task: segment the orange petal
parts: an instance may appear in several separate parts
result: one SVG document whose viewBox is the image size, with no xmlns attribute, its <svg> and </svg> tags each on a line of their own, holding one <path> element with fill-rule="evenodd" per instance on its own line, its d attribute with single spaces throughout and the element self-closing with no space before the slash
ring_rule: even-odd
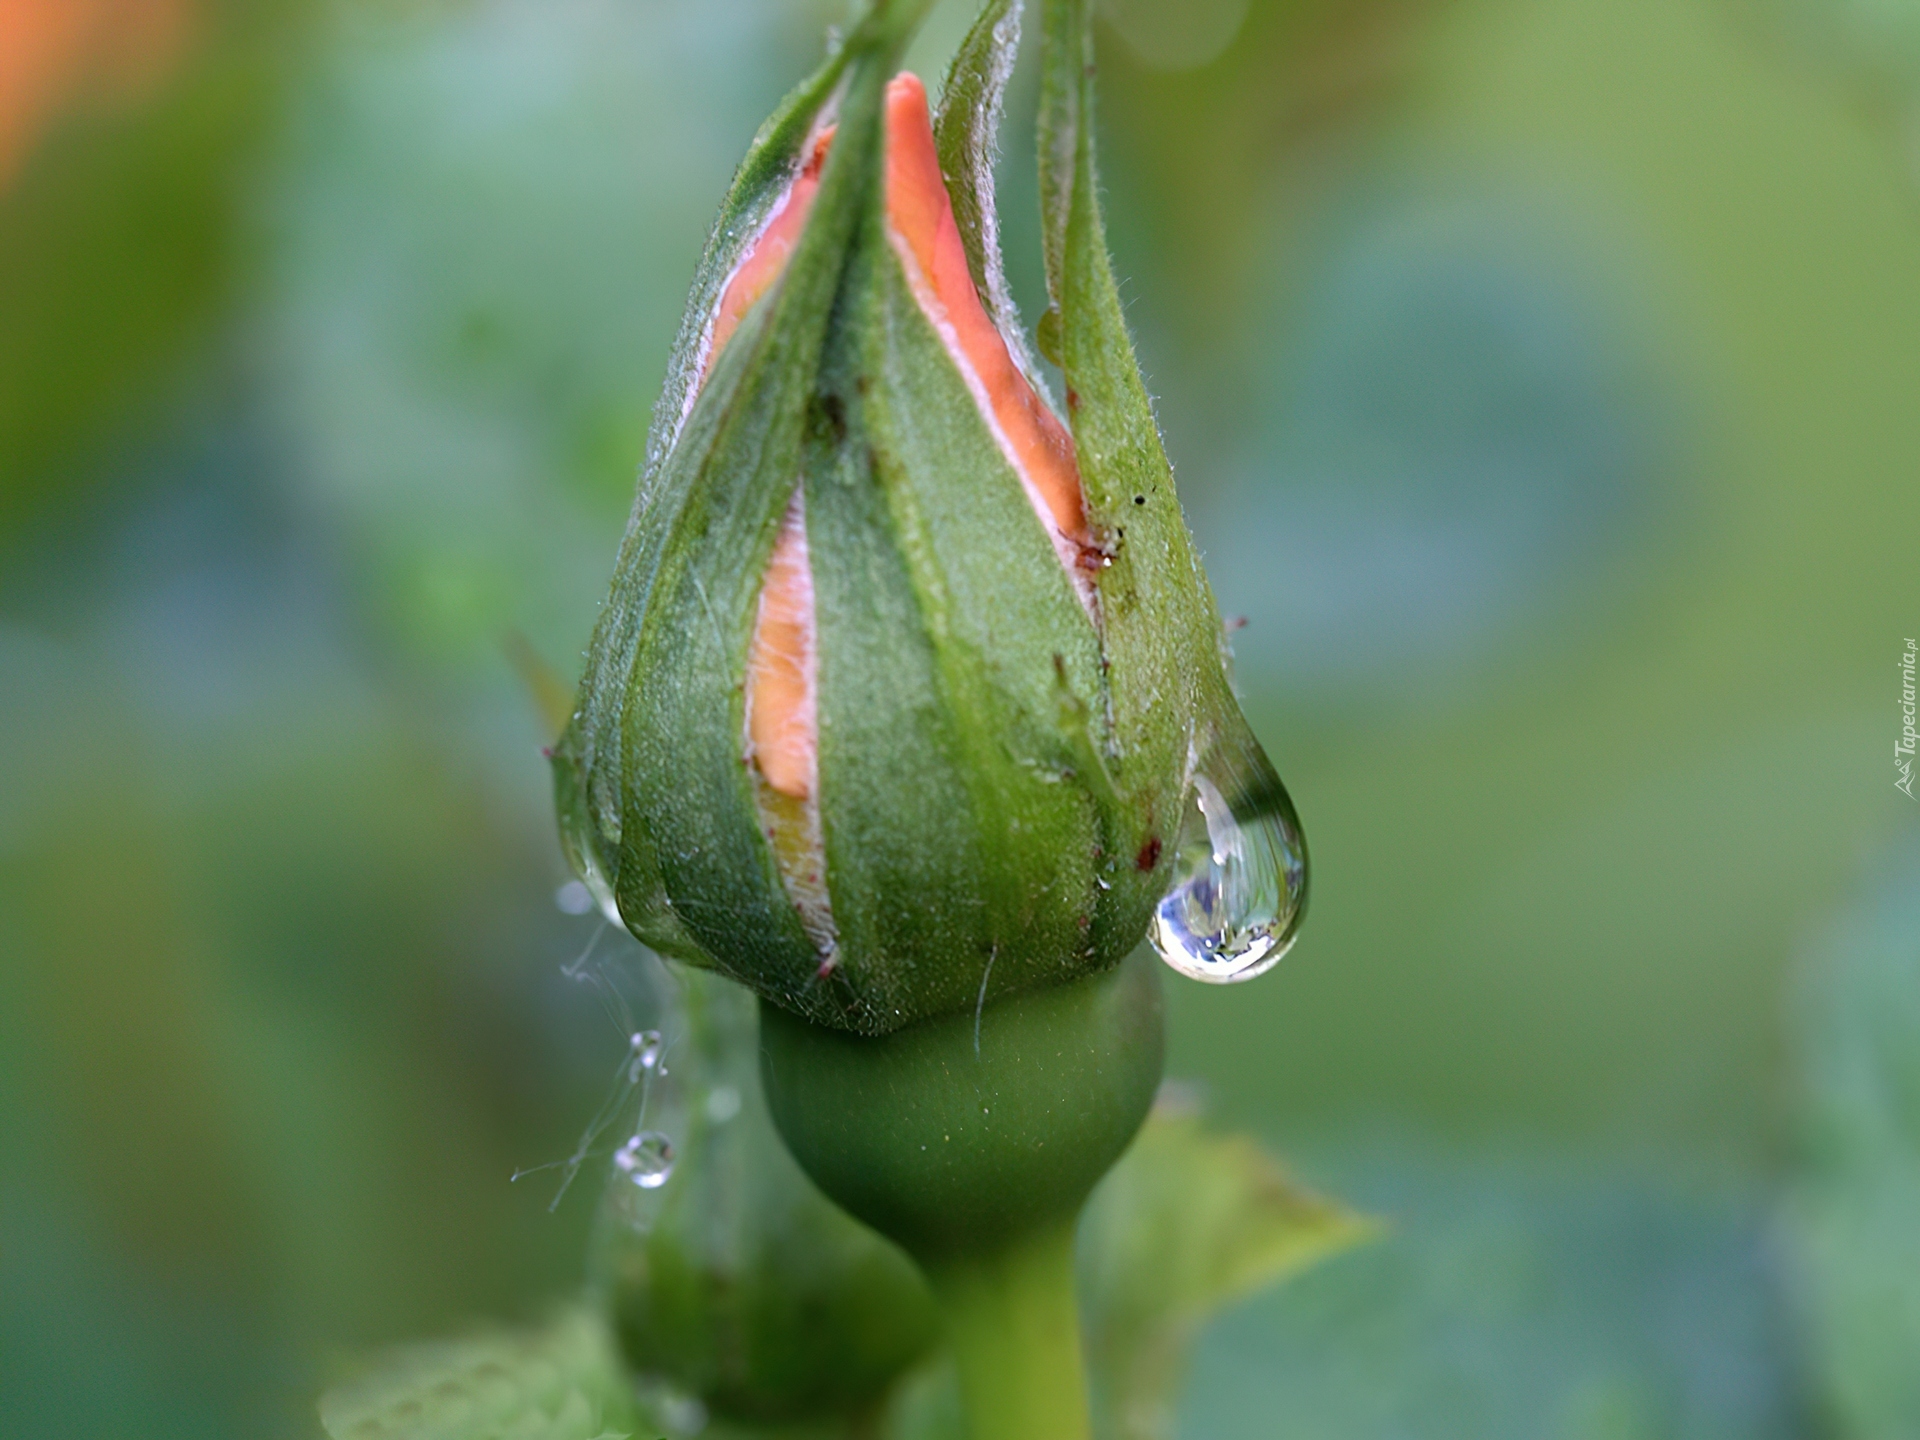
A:
<svg viewBox="0 0 1920 1440">
<path fill-rule="evenodd" d="M 812 794 L 816 776 L 816 725 L 813 591 L 801 494 L 797 489 L 787 509 L 764 579 L 748 660 L 746 706 L 749 752 L 770 787 L 802 801 Z"/>
<path fill-rule="evenodd" d="M 921 306 L 945 340 L 1005 452 L 1051 532 L 1063 563 L 1073 573 L 1082 547 L 1089 544 L 1083 494 L 1070 435 L 1014 362 L 1003 337 L 979 300 L 939 163 L 922 81 L 908 72 L 890 82 L 887 98 L 887 210 L 891 237 Z"/>
<path fill-rule="evenodd" d="M 755 627 L 750 644 L 745 692 L 748 753 L 772 789 L 799 801 L 812 794 L 816 771 L 813 598 L 801 495 L 795 491 L 763 579 Z M 703 385 L 720 353 L 753 305 L 777 282 L 803 232 L 833 132 L 830 127 L 817 137 L 804 167 L 726 283 L 713 320 L 700 380 Z"/>
<path fill-rule="evenodd" d="M 779 278 L 797 244 L 819 184 L 820 174 L 833 133 L 831 126 L 817 137 L 807 161 L 761 232 L 728 279 L 714 317 L 700 380 L 704 383 L 723 347 L 751 308 Z"/>
</svg>

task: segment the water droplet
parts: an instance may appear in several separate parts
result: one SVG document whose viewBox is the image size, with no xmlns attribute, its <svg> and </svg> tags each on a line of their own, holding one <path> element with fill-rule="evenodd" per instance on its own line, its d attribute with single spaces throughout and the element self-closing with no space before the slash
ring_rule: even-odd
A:
<svg viewBox="0 0 1920 1440">
<path fill-rule="evenodd" d="M 585 794 L 577 785 L 569 785 L 559 790 L 557 801 L 562 847 L 578 878 L 577 883 L 610 923 L 619 926 L 622 921 L 614 893 L 613 877 L 606 872 L 599 859 L 600 849 L 595 840 L 595 830 Z M 555 901 L 568 913 L 585 913 L 590 906 L 577 910 L 569 907 L 574 901 L 574 884 L 563 886 Z"/>
<path fill-rule="evenodd" d="M 585 884 L 576 879 L 560 886 L 553 897 L 556 907 L 563 913 L 573 916 L 583 915 L 595 909 L 597 903 L 592 893 Z"/>
<path fill-rule="evenodd" d="M 588 865 L 585 885 L 606 920 L 617 927 L 623 925 L 622 917 L 611 887 L 595 866 Z"/>
<path fill-rule="evenodd" d="M 716 1125 L 725 1124 L 737 1116 L 742 1108 L 742 1096 L 735 1086 L 722 1084 L 713 1089 L 706 1098 L 705 1107 L 707 1118 Z"/>
<path fill-rule="evenodd" d="M 614 1165 L 641 1189 L 655 1189 L 665 1184 L 671 1175 L 674 1163 L 674 1150 L 669 1138 L 657 1131 L 641 1131 L 626 1141 L 614 1155 Z"/>
<path fill-rule="evenodd" d="M 1172 887 L 1156 909 L 1149 936 L 1160 957 L 1182 975 L 1215 984 L 1248 980 L 1273 967 L 1291 947 L 1303 915 L 1309 873 L 1304 836 L 1285 788 L 1257 743 L 1248 735 L 1221 743 L 1195 771 L 1191 801 L 1175 849 Z"/>
<path fill-rule="evenodd" d="M 630 1035 L 630 1048 L 633 1058 L 629 1073 L 631 1082 L 638 1083 L 643 1073 L 660 1067 L 660 1073 L 665 1073 L 660 1064 L 663 1046 L 661 1034 L 656 1030 L 644 1030 Z"/>
</svg>

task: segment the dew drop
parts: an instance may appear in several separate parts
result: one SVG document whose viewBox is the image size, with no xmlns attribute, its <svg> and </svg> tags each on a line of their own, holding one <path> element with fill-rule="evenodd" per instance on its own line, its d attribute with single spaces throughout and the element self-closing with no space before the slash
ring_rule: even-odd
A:
<svg viewBox="0 0 1920 1440">
<path fill-rule="evenodd" d="M 596 908 L 597 903 L 593 894 L 584 883 L 578 880 L 571 880 L 559 887 L 554 896 L 555 905 L 562 913 L 573 916 L 584 915 Z"/>
<path fill-rule="evenodd" d="M 555 898 L 560 908 L 568 914 L 583 914 L 596 906 L 611 924 L 618 926 L 623 923 L 615 896 L 613 880 L 601 864 L 592 821 L 585 795 L 576 787 L 570 787 L 559 798 L 558 804 L 562 846 L 579 880 L 561 887 Z M 589 903 L 576 909 L 582 890 Z"/>
<path fill-rule="evenodd" d="M 674 1148 L 666 1136 L 656 1131 L 641 1131 L 626 1141 L 614 1155 L 614 1165 L 641 1189 L 655 1189 L 665 1184 L 671 1176 L 674 1163 Z"/>
<path fill-rule="evenodd" d="M 645 1072 L 652 1071 L 659 1067 L 663 1046 L 661 1033 L 656 1030 L 644 1030 L 630 1035 L 630 1048 L 633 1058 L 629 1073 L 630 1080 L 637 1084 Z"/>
<path fill-rule="evenodd" d="M 596 866 L 589 862 L 586 867 L 585 887 L 607 921 L 617 927 L 624 923 L 611 886 Z"/>
<path fill-rule="evenodd" d="M 1172 887 L 1154 912 L 1149 939 L 1162 959 L 1180 974 L 1209 983 L 1231 983 L 1254 978 L 1274 966 L 1291 947 L 1304 912 L 1309 867 L 1304 836 L 1286 790 L 1256 742 L 1248 735 L 1221 743 L 1195 770 L 1192 798 L 1176 844 Z"/>
</svg>

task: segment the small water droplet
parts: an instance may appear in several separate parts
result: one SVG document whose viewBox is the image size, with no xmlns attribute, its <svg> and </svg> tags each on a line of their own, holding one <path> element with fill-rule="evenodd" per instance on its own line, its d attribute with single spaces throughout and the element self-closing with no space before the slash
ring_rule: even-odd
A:
<svg viewBox="0 0 1920 1440">
<path fill-rule="evenodd" d="M 571 907 L 576 901 L 575 883 L 581 887 L 610 923 L 618 926 L 623 923 L 614 892 L 613 877 L 604 870 L 599 860 L 600 849 L 595 840 L 595 829 L 585 795 L 577 786 L 570 786 L 558 797 L 559 819 L 563 849 L 578 878 L 577 882 L 562 887 L 555 901 L 569 914 L 586 913 L 590 906 L 576 910 Z"/>
<path fill-rule="evenodd" d="M 614 1165 L 641 1189 L 654 1189 L 664 1185 L 671 1176 L 674 1163 L 674 1150 L 669 1138 L 657 1131 L 641 1131 L 626 1141 L 614 1155 Z"/>
<path fill-rule="evenodd" d="M 1212 983 L 1231 983 L 1254 978 L 1274 966 L 1290 949 L 1303 915 L 1308 869 L 1304 836 L 1286 790 L 1256 742 L 1248 735 L 1223 743 L 1195 770 L 1192 799 L 1177 842 L 1172 887 L 1156 909 L 1149 939 L 1165 962 L 1184 976 Z"/>
<path fill-rule="evenodd" d="M 656 1030 L 644 1030 L 630 1035 L 630 1048 L 633 1058 L 629 1073 L 631 1082 L 638 1083 L 644 1072 L 660 1069 L 660 1073 L 664 1073 L 664 1068 L 660 1066 L 663 1044 L 661 1034 Z"/>
<path fill-rule="evenodd" d="M 596 901 L 592 893 L 584 883 L 578 880 L 571 880 L 559 887 L 554 896 L 556 907 L 565 914 L 575 916 L 586 914 L 596 908 Z"/>
<path fill-rule="evenodd" d="M 719 1085 L 711 1091 L 705 1102 L 706 1115 L 711 1122 L 718 1125 L 727 1123 L 738 1115 L 742 1107 L 742 1098 L 738 1089 L 731 1085 Z"/>
</svg>

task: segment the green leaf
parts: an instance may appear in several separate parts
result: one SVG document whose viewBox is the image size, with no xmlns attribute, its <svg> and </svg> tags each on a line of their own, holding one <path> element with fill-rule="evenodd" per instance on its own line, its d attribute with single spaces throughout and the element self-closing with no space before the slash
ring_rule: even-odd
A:
<svg viewBox="0 0 1920 1440">
<path fill-rule="evenodd" d="M 1098 1188 L 1080 1224 L 1079 1251 L 1081 1298 L 1094 1392 L 1096 1431 L 1105 1440 L 1152 1440 L 1172 1434 L 1173 1408 L 1189 1345 L 1211 1314 L 1372 1237 L 1376 1224 L 1300 1186 L 1249 1137 L 1213 1133 L 1196 1114 L 1162 1103 L 1132 1148 Z"/>
<path fill-rule="evenodd" d="M 587 1312 L 575 1310 L 562 1313 L 543 1329 L 484 1333 L 457 1340 L 416 1345 L 391 1353 L 373 1370 L 324 1394 L 319 1403 L 321 1423 L 330 1440 L 585 1440 L 621 1440 L 659 1432 L 643 1418 L 605 1327 Z"/>
<path fill-rule="evenodd" d="M 1802 973 L 1794 1018 L 1804 1155 L 1789 1207 L 1789 1231 L 1802 1275 L 1815 1353 L 1838 1435 L 1873 1440 L 1920 1435 L 1920 851 L 1909 845 L 1875 896 L 1842 920 Z"/>
</svg>

